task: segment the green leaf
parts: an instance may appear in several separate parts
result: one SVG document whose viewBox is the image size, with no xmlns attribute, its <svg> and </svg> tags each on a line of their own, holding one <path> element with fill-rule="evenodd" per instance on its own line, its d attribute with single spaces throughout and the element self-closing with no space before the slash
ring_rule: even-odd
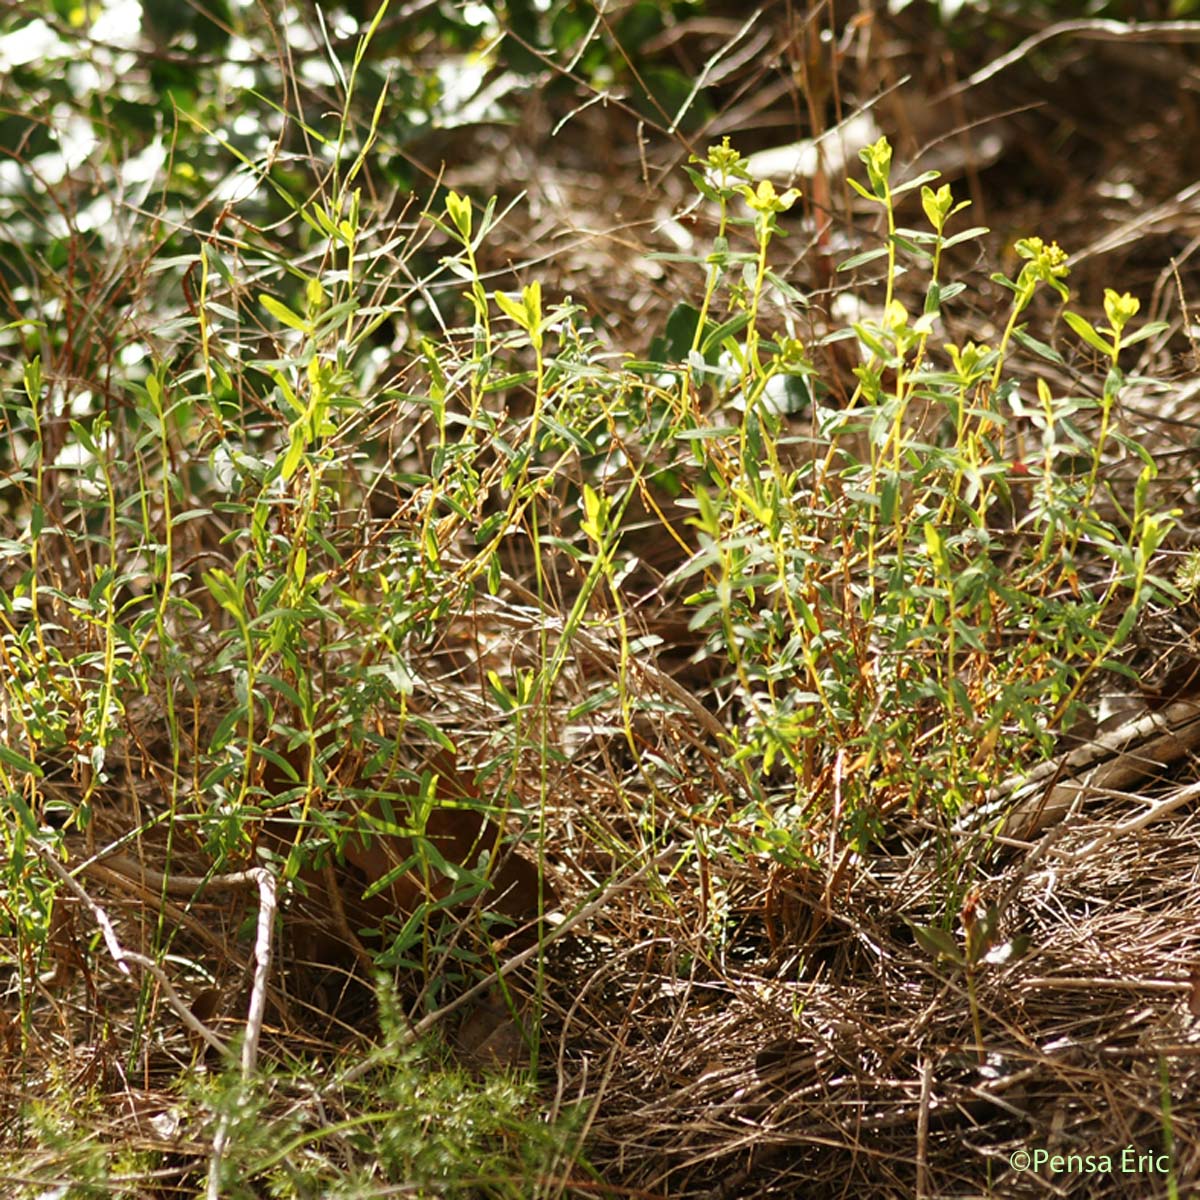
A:
<svg viewBox="0 0 1200 1200">
<path fill-rule="evenodd" d="M 1128 337 L 1122 339 L 1122 347 L 1130 346 L 1163 332 L 1170 327 L 1166 322 L 1150 322 Z"/>
<path fill-rule="evenodd" d="M 312 215 L 319 232 L 330 238 L 337 239 L 338 237 L 336 225 L 324 207 L 319 204 L 314 204 L 312 208 Z M 303 210 L 300 215 L 306 216 Z M 310 226 L 314 221 L 309 221 Z"/>
<path fill-rule="evenodd" d="M 306 447 L 306 442 L 301 427 L 297 425 L 292 427 L 292 437 L 280 469 L 281 478 L 286 481 L 291 479 L 302 461 Z"/>
<path fill-rule="evenodd" d="M 895 517 L 901 479 L 897 473 L 891 472 L 884 479 L 880 497 L 880 521 L 885 524 L 893 524 Z"/>
<path fill-rule="evenodd" d="M 809 302 L 807 296 L 779 276 L 773 271 L 768 269 L 765 274 L 765 280 L 786 298 L 796 303 L 807 306 Z"/>
<path fill-rule="evenodd" d="M 43 771 L 32 761 L 0 742 L 0 760 L 17 770 L 33 775 L 37 778 L 43 778 Z"/>
<path fill-rule="evenodd" d="M 446 210 L 456 228 L 465 240 L 470 238 L 472 226 L 472 211 L 470 197 L 463 197 L 451 190 L 447 195 L 445 202 Z"/>
<path fill-rule="evenodd" d="M 963 954 L 954 937 L 947 931 L 935 926 L 920 925 L 904 917 L 905 923 L 910 927 L 918 944 L 934 959 L 944 958 L 957 965 L 964 965 Z"/>
<path fill-rule="evenodd" d="M 280 301 L 265 293 L 260 293 L 259 298 L 260 304 L 273 316 L 284 325 L 305 333 L 311 332 L 311 324 L 305 320 Z"/>
<path fill-rule="evenodd" d="M 946 250 L 965 241 L 973 239 L 986 234 L 990 231 L 988 227 L 983 227 L 973 227 L 958 233 L 944 240 L 942 244 L 942 249 Z"/>
<path fill-rule="evenodd" d="M 1063 318 L 1070 327 L 1082 340 L 1108 358 L 1113 358 L 1116 348 L 1110 343 L 1105 341 L 1094 327 L 1085 318 L 1078 314 L 1070 311 L 1064 311 Z"/>
<path fill-rule="evenodd" d="M 935 170 L 928 170 L 911 180 L 892 189 L 892 195 L 896 196 L 920 187 L 940 177 L 941 173 Z"/>
<path fill-rule="evenodd" d="M 529 318 L 525 305 L 519 304 L 502 292 L 496 290 L 494 297 L 496 303 L 503 313 L 509 317 L 521 328 L 527 331 L 530 329 Z"/>
<path fill-rule="evenodd" d="M 77 441 L 93 458 L 97 458 L 101 455 L 90 430 L 78 421 L 70 420 L 70 427 Z"/>
<path fill-rule="evenodd" d="M 26 365 L 23 371 L 23 381 L 25 392 L 33 407 L 36 410 L 41 398 L 42 384 L 43 379 L 40 355 L 35 355 L 31 361 Z"/>
<path fill-rule="evenodd" d="M 1013 338 L 1022 346 L 1041 357 L 1058 365 L 1065 365 L 1065 361 L 1060 354 L 1047 344 L 1028 334 L 1022 326 L 1013 330 Z"/>
<path fill-rule="evenodd" d="M 277 386 L 284 401 L 291 410 L 292 414 L 297 417 L 303 414 L 305 408 L 299 401 L 289 382 L 279 371 L 272 372 L 272 377 Z"/>
<path fill-rule="evenodd" d="M 305 706 L 299 695 L 293 687 L 280 677 L 267 672 L 260 671 L 256 677 L 261 684 L 268 684 L 283 695 L 298 711 L 302 712 Z M 262 748 L 256 748 L 256 753 L 266 753 Z"/>
<path fill-rule="evenodd" d="M 214 752 L 218 751 L 228 743 L 237 727 L 246 714 L 245 704 L 240 704 L 229 711 L 221 721 L 212 736 L 210 743 L 210 751 Z"/>
<path fill-rule="evenodd" d="M 857 192 L 866 199 L 874 203 L 880 203 L 880 198 L 874 194 L 853 178 L 847 178 L 846 182 Z"/>
<path fill-rule="evenodd" d="M 859 266 L 879 259 L 886 256 L 888 252 L 887 247 L 880 247 L 852 257 L 839 264 L 836 269 L 840 271 L 849 270 Z"/>
<path fill-rule="evenodd" d="M 719 426 L 717 427 L 700 427 L 691 429 L 681 430 L 674 434 L 675 439 L 680 441 L 701 440 L 706 440 L 723 437 L 735 437 L 740 431 L 739 426 Z"/>
<path fill-rule="evenodd" d="M 700 317 L 700 311 L 688 302 L 679 302 L 672 310 L 667 320 L 663 335 L 655 339 L 651 348 L 652 360 L 659 371 L 663 366 L 680 364 L 685 360 L 692 347 Z M 705 334 L 710 333 L 714 327 L 711 322 L 705 322 Z"/>
<path fill-rule="evenodd" d="M 934 522 L 930 521 L 924 523 L 923 531 L 925 544 L 931 560 L 939 574 L 946 575 L 949 571 L 949 562 L 945 552 L 944 543 L 940 532 Z"/>
<path fill-rule="evenodd" d="M 28 833 L 34 837 L 42 836 L 43 832 L 39 822 L 23 797 L 19 792 L 14 791 L 9 793 L 5 799 L 16 811 L 23 826 Z M 13 752 L 0 744 L 0 759 Z M 15 854 L 10 853 L 9 860 L 10 868 L 15 860 Z M 36 774 L 40 777 L 41 773 L 39 769 L 34 768 Z"/>
<path fill-rule="evenodd" d="M 701 353 L 707 359 L 714 350 L 719 349 L 726 338 L 734 335 L 747 325 L 751 318 L 751 312 L 743 311 L 707 332 L 701 344 Z"/>
</svg>

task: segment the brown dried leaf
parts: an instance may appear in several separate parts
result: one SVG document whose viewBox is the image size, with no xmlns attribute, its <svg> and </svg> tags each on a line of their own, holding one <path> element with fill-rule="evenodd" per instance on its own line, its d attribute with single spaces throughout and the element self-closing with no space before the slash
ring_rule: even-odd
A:
<svg viewBox="0 0 1200 1200">
<path fill-rule="evenodd" d="M 1200 1018 L 1200 963 L 1192 967 L 1190 978 L 1190 989 L 1188 1001 L 1188 1008 L 1193 1016 Z"/>
<path fill-rule="evenodd" d="M 316 961 L 339 962 L 346 958 L 345 938 L 329 931 L 346 926 L 352 931 L 381 927 L 386 921 L 411 915 L 423 901 L 443 899 L 451 894 L 455 881 L 442 874 L 426 883 L 418 869 L 396 872 L 414 857 L 412 838 L 375 832 L 388 813 L 381 798 L 371 796 L 351 817 L 350 828 L 356 831 L 343 844 L 344 861 L 300 872 L 300 880 L 308 890 L 311 906 L 337 917 L 324 928 L 325 937 L 305 937 L 306 953 Z M 505 848 L 502 829 L 472 806 L 480 801 L 478 789 L 459 772 L 452 756 L 440 750 L 426 761 L 426 768 L 436 773 L 436 803 L 425 824 L 425 838 L 446 863 L 472 869 L 486 850 L 495 865 L 480 904 L 519 923 L 537 919 L 540 896 L 544 907 L 552 907 L 553 891 L 540 881 L 537 866 Z M 370 781 L 362 779 L 360 759 L 348 749 L 325 764 L 325 774 L 356 790 L 369 791 Z M 295 833 L 295 827 L 283 822 L 268 822 L 261 837 L 278 853 L 288 853 Z M 270 761 L 262 781 L 267 791 L 277 794 L 296 786 L 283 768 Z M 278 754 L 303 780 L 307 772 L 306 751 L 302 748 Z M 328 892 L 330 878 L 336 881 L 338 896 Z M 392 815 L 402 823 L 408 814 L 401 809 Z"/>
<path fill-rule="evenodd" d="M 222 997 L 222 990 L 216 986 L 206 988 L 199 992 L 190 1005 L 191 1013 L 202 1023 L 207 1024 L 217 1013 Z"/>
</svg>

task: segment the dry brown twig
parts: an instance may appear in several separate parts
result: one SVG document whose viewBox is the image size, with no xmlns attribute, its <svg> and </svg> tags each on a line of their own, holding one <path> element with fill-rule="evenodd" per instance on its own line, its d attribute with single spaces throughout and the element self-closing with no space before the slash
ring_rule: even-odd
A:
<svg viewBox="0 0 1200 1200">
<path fill-rule="evenodd" d="M 1068 35 L 1075 35 L 1086 39 L 1108 41 L 1166 41 L 1189 42 L 1200 41 L 1200 24 L 1194 20 L 1152 21 L 1129 23 L 1107 19 L 1078 19 L 1059 22 L 1028 37 L 1011 50 L 933 98 L 929 103 L 936 105 L 984 83 L 1008 68 L 1025 59 L 1030 52 L 1046 42 Z"/>
<path fill-rule="evenodd" d="M 967 813 L 959 829 L 999 817 L 998 830 L 1006 838 L 1028 840 L 1062 821 L 1080 799 L 1130 788 L 1163 772 L 1200 744 L 1200 705 L 1183 699 L 1158 712 L 1147 713 L 1042 764 L 1027 772 L 1012 775 L 990 791 L 983 805 Z"/>
<path fill-rule="evenodd" d="M 137 965 L 152 975 L 162 988 L 167 1001 L 186 1026 L 223 1055 L 228 1053 L 228 1045 L 197 1019 L 158 964 L 148 957 L 126 949 L 121 945 L 111 920 L 102 906 L 97 903 L 62 865 L 50 848 L 35 840 L 33 844 L 39 856 L 51 872 L 69 891 L 85 904 L 100 930 L 113 961 L 122 975 L 131 976 L 130 963 Z"/>
<path fill-rule="evenodd" d="M 242 873 L 258 885 L 259 905 L 254 953 L 255 967 L 242 1050 L 242 1075 L 244 1083 L 250 1081 L 256 1069 L 268 989 L 267 984 L 271 961 L 272 931 L 277 901 L 275 878 L 267 868 L 257 867 Z M 207 1194 L 210 1200 L 219 1200 L 221 1165 L 230 1136 L 233 1113 L 224 1113 L 221 1118 L 214 1136 L 208 1177 Z"/>
<path fill-rule="evenodd" d="M 242 1073 L 248 1079 L 255 1070 L 266 1004 L 271 956 L 271 933 L 277 904 L 275 879 L 267 869 L 259 867 L 227 876 L 167 876 L 121 855 L 114 855 L 108 861 L 109 869 L 145 889 L 147 883 L 154 883 L 163 891 L 192 896 L 203 886 L 243 887 L 252 884 L 257 886 L 260 898 L 254 955 L 255 966 L 242 1051 Z M 55 876 L 87 906 L 101 931 L 114 963 L 123 974 L 130 975 L 129 963 L 135 964 L 152 974 L 161 987 L 171 1006 L 187 1027 L 222 1054 L 228 1054 L 228 1045 L 199 1020 L 175 989 L 169 978 L 152 959 L 123 947 L 106 912 L 62 865 L 50 849 L 41 843 L 35 843 L 40 856 Z M 98 859 L 84 864 L 80 870 L 87 871 L 100 865 Z"/>
</svg>

